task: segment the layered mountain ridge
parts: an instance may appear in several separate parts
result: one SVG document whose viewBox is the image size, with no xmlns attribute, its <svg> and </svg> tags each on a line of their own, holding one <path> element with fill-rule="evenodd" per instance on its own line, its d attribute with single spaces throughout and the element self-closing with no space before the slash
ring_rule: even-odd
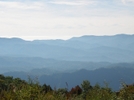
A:
<svg viewBox="0 0 134 100">
<path fill-rule="evenodd" d="M 15 38 L 10 39 L 4 38 L 0 38 L 0 56 L 17 56 L 34 57 L 38 57 L 55 59 L 59 60 L 76 61 L 83 61 L 102 62 L 116 62 L 114 63 L 123 62 L 133 62 L 134 60 L 134 35 L 130 35 L 120 34 L 121 35 L 107 36 L 88 36 L 76 37 L 66 40 L 42 40 L 26 41 L 21 39 Z"/>
</svg>

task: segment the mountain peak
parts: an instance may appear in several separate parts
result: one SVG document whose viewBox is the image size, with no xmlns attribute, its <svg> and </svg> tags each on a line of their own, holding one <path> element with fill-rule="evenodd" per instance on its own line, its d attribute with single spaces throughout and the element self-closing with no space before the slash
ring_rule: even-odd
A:
<svg viewBox="0 0 134 100">
<path fill-rule="evenodd" d="M 3 43 L 8 42 L 12 42 L 10 41 L 15 42 L 23 42 L 26 41 L 20 38 L 14 38 L 16 37 L 10 38 L 1 38 L 0 36 L 0 42 L 5 42 Z"/>
</svg>

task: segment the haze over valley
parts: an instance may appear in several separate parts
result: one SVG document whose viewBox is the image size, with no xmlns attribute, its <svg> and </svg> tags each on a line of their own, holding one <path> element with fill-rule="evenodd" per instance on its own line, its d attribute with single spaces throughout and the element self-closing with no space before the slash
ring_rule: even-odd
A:
<svg viewBox="0 0 134 100">
<path fill-rule="evenodd" d="M 134 62 L 134 35 L 118 34 L 119 35 L 107 36 L 93 36 L 87 35 L 79 37 L 73 37 L 67 40 L 62 40 L 58 39 L 54 40 L 36 40 L 30 41 L 19 38 L 0 38 L 0 73 L 8 76 L 19 77 L 23 79 L 27 80 L 28 76 L 34 77 L 38 77 L 41 84 L 45 83 L 49 84 L 53 87 L 64 87 L 66 81 L 70 84 L 70 88 L 77 84 L 80 84 L 82 80 L 89 80 L 93 84 L 97 83 L 97 82 L 101 84 L 105 81 L 110 83 L 109 85 L 115 90 L 119 90 L 121 82 L 131 83 L 133 82 Z"/>
</svg>

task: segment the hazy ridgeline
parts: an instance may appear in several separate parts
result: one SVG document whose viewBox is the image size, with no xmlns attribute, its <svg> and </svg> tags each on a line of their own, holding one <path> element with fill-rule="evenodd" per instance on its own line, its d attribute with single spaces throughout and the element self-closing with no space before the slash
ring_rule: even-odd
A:
<svg viewBox="0 0 134 100">
<path fill-rule="evenodd" d="M 91 84 L 95 84 L 97 82 L 101 84 L 105 81 L 108 82 L 111 87 L 115 89 L 119 89 L 120 87 L 120 83 L 123 82 L 129 83 L 133 83 L 134 65 L 134 35 L 130 35 L 120 34 L 121 35 L 109 36 L 89 36 L 75 37 L 68 40 L 41 40 L 27 41 L 17 38 L 0 38 L 0 73 L 3 74 L 7 75 L 11 75 L 15 77 L 19 77 L 26 80 L 28 75 L 31 75 L 31 77 L 38 77 L 40 82 L 44 84 L 44 82 L 49 84 L 53 87 L 65 87 L 65 83 L 68 82 L 70 88 L 81 82 L 85 79 L 90 80 Z"/>
</svg>

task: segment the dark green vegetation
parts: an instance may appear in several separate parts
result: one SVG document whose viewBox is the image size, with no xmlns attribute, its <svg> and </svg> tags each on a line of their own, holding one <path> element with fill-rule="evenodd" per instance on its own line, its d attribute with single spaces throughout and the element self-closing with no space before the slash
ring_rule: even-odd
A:
<svg viewBox="0 0 134 100">
<path fill-rule="evenodd" d="M 107 84 L 104 85 L 106 86 L 101 87 L 100 85 L 96 84 L 93 86 L 91 85 L 89 81 L 85 80 L 82 82 L 80 86 L 78 85 L 74 87 L 72 87 L 69 91 L 68 87 L 68 83 L 66 83 L 67 88 L 60 88 L 56 89 L 56 86 L 53 90 L 50 85 L 45 85 L 47 84 L 40 85 L 37 80 L 38 79 L 31 80 L 29 77 L 29 80 L 27 82 L 19 78 L 15 78 L 8 76 L 6 77 L 2 75 L 0 75 L 0 100 L 134 100 L 134 85 L 128 85 L 122 84 L 122 88 L 117 92 L 113 91 L 109 88 Z"/>
</svg>

